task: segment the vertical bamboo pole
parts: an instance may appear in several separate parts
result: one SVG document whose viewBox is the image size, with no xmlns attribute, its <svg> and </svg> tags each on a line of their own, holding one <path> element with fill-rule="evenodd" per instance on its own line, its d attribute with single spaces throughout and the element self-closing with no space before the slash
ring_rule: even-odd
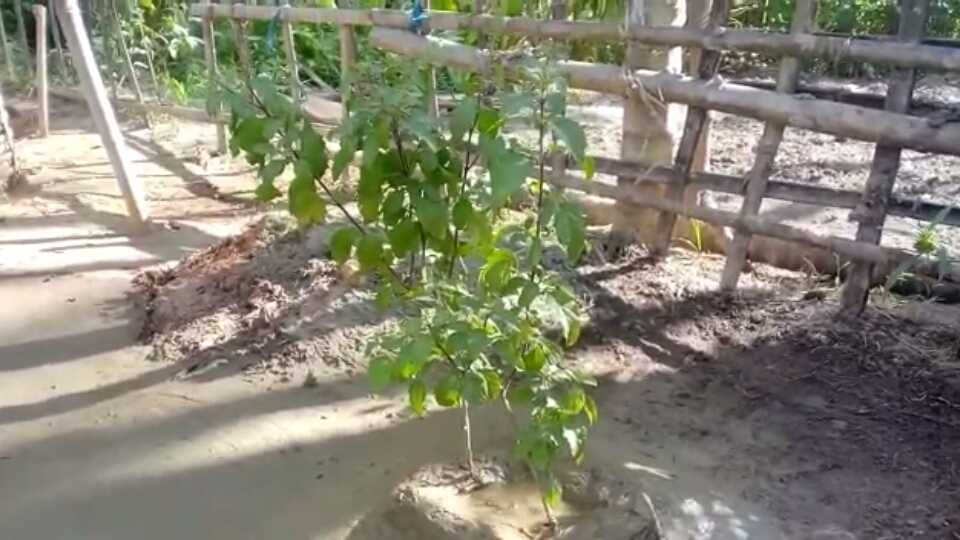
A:
<svg viewBox="0 0 960 540">
<path fill-rule="evenodd" d="M 482 50 L 486 49 L 488 44 L 488 36 L 483 32 L 478 31 L 477 38 L 476 47 Z M 485 6 L 485 0 L 474 0 L 474 14 L 479 15 L 484 14 Z"/>
<path fill-rule="evenodd" d="M 350 114 L 347 106 L 350 98 L 352 81 L 354 74 L 355 64 L 357 60 L 357 48 L 355 30 L 352 26 L 342 25 L 340 30 L 341 63 L 340 84 L 341 102 L 344 106 L 343 108 L 344 120 Z M 339 0 L 338 4 L 338 8 L 345 9 L 351 9 L 352 0 Z"/>
<path fill-rule="evenodd" d="M 286 57 L 288 61 L 289 75 L 289 81 L 291 96 L 296 103 L 302 101 L 302 94 L 299 73 L 298 60 L 296 55 L 296 51 L 292 26 L 289 18 L 290 0 L 282 0 L 280 11 L 280 19 L 282 26 L 282 31 L 283 45 Z"/>
<path fill-rule="evenodd" d="M 233 0 L 231 12 L 232 16 L 231 21 L 239 66 L 242 77 L 252 77 L 253 75 L 250 53 L 247 42 L 246 35 L 246 22 L 237 18 L 238 7 L 242 8 L 245 7 L 245 0 Z"/>
<path fill-rule="evenodd" d="M 551 0 L 551 18 L 555 20 L 567 20 L 567 5 L 566 0 Z M 553 157 L 551 161 L 551 166 L 554 177 L 563 177 L 566 173 L 566 165 L 567 161 L 566 156 L 559 154 Z M 563 114 L 566 114 L 566 106 Z"/>
<path fill-rule="evenodd" d="M 47 8 L 40 4 L 35 4 L 32 9 L 36 26 L 36 77 L 39 123 L 39 133 L 41 137 L 49 137 L 49 106 L 48 71 L 47 60 L 48 56 L 47 43 Z"/>
<path fill-rule="evenodd" d="M 882 231 L 900 163 L 902 148 L 878 141 L 870 171 L 859 205 L 851 212 L 851 220 L 859 222 L 856 241 L 875 245 L 880 243 Z M 850 315 L 860 314 L 865 307 L 873 280 L 874 265 L 856 260 L 851 266 L 841 294 L 841 312 Z M 901 10 L 898 37 L 902 43 L 919 44 L 924 36 L 929 0 L 901 0 Z M 902 114 L 907 110 L 915 87 L 917 70 L 897 68 L 888 89 L 885 102 L 885 110 Z"/>
<path fill-rule="evenodd" d="M 687 26 L 699 29 L 710 26 L 709 18 L 713 8 L 713 0 L 687 0 Z M 710 129 L 712 120 L 709 112 L 704 121 L 701 132 L 701 136 L 694 153 L 691 170 L 695 172 L 705 171 L 710 157 Z M 701 48 L 688 48 L 688 55 L 687 74 L 696 77 L 703 53 Z"/>
<path fill-rule="evenodd" d="M 673 151 L 678 115 L 682 114 L 681 108 L 669 105 L 657 95 L 649 93 L 636 84 L 624 104 L 622 127 L 621 160 L 667 166 L 673 159 Z M 626 22 L 627 28 L 646 25 L 659 26 L 678 26 L 685 20 L 685 9 L 684 0 L 628 0 Z M 642 68 L 660 71 L 680 72 L 682 65 L 681 48 L 649 47 L 634 41 L 629 41 L 626 50 L 625 67 L 628 72 Z M 620 206 L 618 213 L 621 217 L 615 225 L 615 233 L 627 235 L 624 240 L 633 240 L 638 233 L 642 241 L 649 241 L 654 229 L 657 212 L 647 210 L 640 212 L 630 206 Z M 662 194 L 663 186 L 640 183 L 636 188 L 658 195 Z M 617 185 L 634 185 L 633 177 L 618 177 Z"/>
<path fill-rule="evenodd" d="M 141 106 L 142 114 L 142 118 L 147 126 L 151 126 L 149 114 L 145 106 L 145 99 L 138 78 L 134 64 L 122 30 L 122 24 L 115 0 L 110 0 L 109 9 L 110 12 L 108 24 L 114 27 L 120 46 L 120 51 L 126 72 L 132 83 L 135 98 Z"/>
<path fill-rule="evenodd" d="M 62 43 L 61 32 L 56 7 L 56 2 L 50 1 L 48 7 L 48 12 L 50 23 L 50 27 L 54 45 L 57 52 L 57 67 L 58 71 L 57 75 L 60 77 L 67 77 L 68 75 L 64 53 L 64 48 Z"/>
<path fill-rule="evenodd" d="M 682 202 L 688 187 L 694 156 L 702 140 L 709 113 L 707 109 L 689 106 L 687 110 L 682 136 L 677 152 L 673 170 L 674 176 L 666 191 L 666 198 Z M 669 248 L 678 217 L 675 213 L 662 212 L 658 220 L 655 240 L 652 246 L 654 255 L 665 255 Z M 716 76 L 723 53 L 718 50 L 706 50 L 701 52 L 696 77 L 704 82 Z M 710 32 L 724 25 L 728 18 L 731 5 L 730 0 L 714 0 L 707 27 Z M 701 25 L 696 16 L 689 16 L 687 26 Z"/>
<path fill-rule="evenodd" d="M 439 118 L 439 109 L 437 97 L 436 82 L 436 70 L 432 65 L 428 65 L 425 69 L 424 74 L 426 109 L 427 114 L 430 118 L 435 119 Z M 430 4 L 430 0 L 421 0 L 425 11 L 429 10 Z"/>
<path fill-rule="evenodd" d="M 72 58 L 77 70 L 90 112 L 108 154 L 129 214 L 134 225 L 142 232 L 148 220 L 148 211 L 140 183 L 136 177 L 128 155 L 125 143 L 97 66 L 79 7 L 76 0 L 57 0 L 61 16 L 61 20 Z"/>
<path fill-rule="evenodd" d="M 0 23 L 0 46 L 2 46 L 3 61 L 5 66 L 8 79 L 12 80 L 15 78 L 14 61 L 13 55 L 10 49 L 10 45 L 4 25 Z"/>
<path fill-rule="evenodd" d="M 780 123 L 768 122 L 765 126 L 757 147 L 755 160 L 745 179 L 745 192 L 740 212 L 741 217 L 755 217 L 758 213 L 767 189 L 767 185 L 786 126 Z M 731 291 L 735 289 L 746 261 L 752 236 L 747 230 L 737 230 L 727 252 L 727 256 L 720 280 L 720 290 Z M 795 93 L 799 78 L 801 61 L 795 57 L 786 57 L 781 61 L 777 83 L 777 92 Z M 791 31 L 795 34 L 805 34 L 812 30 L 815 12 L 815 0 L 797 0 Z"/>
<path fill-rule="evenodd" d="M 15 18 L 17 26 L 17 37 L 25 59 L 29 59 L 29 46 L 27 37 L 26 26 L 23 16 L 23 9 L 22 0 L 13 0 L 13 2 L 15 13 Z M 27 72 L 30 73 L 31 69 L 30 62 L 27 60 Z"/>
<path fill-rule="evenodd" d="M 209 80 L 207 107 L 208 112 L 213 119 L 219 116 L 222 110 L 219 97 L 217 60 L 216 54 L 211 0 L 204 0 L 204 4 L 209 7 L 203 17 L 202 32 L 203 36 L 205 61 Z M 227 153 L 226 126 L 220 121 L 216 122 L 217 151 L 221 154 Z"/>
</svg>

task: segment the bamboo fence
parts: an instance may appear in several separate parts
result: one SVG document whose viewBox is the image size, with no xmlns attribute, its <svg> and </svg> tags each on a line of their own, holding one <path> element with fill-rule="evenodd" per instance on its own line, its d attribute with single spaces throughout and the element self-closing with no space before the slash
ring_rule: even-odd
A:
<svg viewBox="0 0 960 540">
<path fill-rule="evenodd" d="M 841 300 L 844 312 L 861 312 L 878 271 L 887 272 L 914 254 L 879 246 L 880 231 L 886 216 L 901 216 L 929 222 L 939 218 L 944 225 L 960 226 L 960 209 L 892 196 L 901 149 L 960 156 L 960 122 L 940 121 L 923 115 L 939 105 L 912 99 L 917 70 L 960 71 L 960 47 L 925 38 L 923 31 L 928 0 L 901 0 L 904 13 L 897 38 L 858 39 L 812 32 L 813 1 L 798 0 L 793 28 L 786 34 L 727 28 L 730 0 L 715 0 L 707 20 L 682 26 L 655 26 L 567 20 L 562 1 L 552 4 L 551 20 L 440 12 L 431 12 L 423 30 L 473 30 L 481 34 L 516 34 L 536 39 L 621 40 L 649 47 L 683 47 L 697 51 L 693 75 L 562 60 L 558 67 L 574 88 L 622 96 L 633 103 L 653 96 L 688 106 L 687 118 L 673 166 L 652 166 L 634 161 L 595 156 L 596 171 L 662 186 L 662 197 L 626 185 L 593 184 L 569 173 L 579 166 L 562 155 L 540 156 L 551 171 L 548 181 L 561 187 L 660 212 L 655 248 L 663 252 L 679 215 L 735 230 L 721 279 L 721 289 L 734 289 L 742 273 L 752 235 L 775 238 L 836 253 L 851 261 Z M 201 17 L 207 66 L 211 79 L 217 78 L 213 20 L 229 19 L 237 37 L 243 40 L 246 21 L 279 19 L 282 25 L 283 51 L 292 67 L 293 98 L 301 102 L 303 113 L 316 123 L 335 123 L 347 113 L 335 100 L 313 96 L 300 87 L 291 36 L 293 23 L 331 23 L 340 26 L 343 87 L 339 89 L 341 102 L 350 92 L 351 74 L 358 59 L 354 26 L 372 26 L 370 42 L 385 51 L 435 64 L 483 74 L 495 66 L 509 76 L 520 67 L 479 48 L 408 31 L 411 16 L 405 11 L 351 9 L 349 0 L 342 0 L 338 9 L 298 8 L 283 0 L 278 6 L 254 6 L 235 0 L 217 4 L 204 0 L 190 5 L 189 14 Z M 785 127 L 794 127 L 877 144 L 872 170 L 862 192 L 770 181 L 770 173 Z M 708 111 L 720 111 L 766 122 L 753 168 L 743 177 L 696 171 L 691 165 L 707 125 Z M 799 85 L 799 59 L 815 57 L 891 65 L 898 69 L 884 99 Z M 860 223 L 856 239 L 830 237 L 758 217 L 760 202 L 771 198 L 790 202 L 852 209 L 851 217 Z M 751 52 L 783 57 L 775 84 L 724 81 L 715 76 L 724 51 Z M 122 106 L 215 122 L 221 151 L 227 147 L 222 110 L 201 111 L 147 103 L 140 95 L 135 99 L 113 98 Z M 739 214 L 682 201 L 687 187 L 745 195 Z M 960 284 L 960 269 L 922 267 L 918 270 Z M 249 59 L 241 56 L 241 64 L 250 71 Z M 50 91 L 66 98 L 65 91 Z M 438 104 L 434 97 L 428 111 Z"/>
<path fill-rule="evenodd" d="M 663 27 L 566 20 L 562 10 L 553 9 L 552 20 L 437 12 L 431 13 L 425 30 L 472 30 L 487 34 L 515 34 L 537 39 L 619 40 L 651 46 L 699 49 L 694 76 L 571 61 L 558 63 L 571 87 L 638 99 L 652 95 L 688 106 L 687 118 L 673 167 L 658 167 L 595 156 L 598 171 L 664 185 L 662 198 L 625 187 L 588 183 L 566 172 L 578 166 L 560 156 L 541 156 L 553 171 L 548 180 L 556 185 L 634 205 L 661 211 L 654 249 L 667 247 L 677 214 L 736 230 L 721 279 L 721 289 L 734 289 L 745 264 L 752 235 L 766 236 L 827 250 L 852 260 L 843 291 L 843 311 L 861 312 L 879 267 L 884 273 L 913 255 L 879 246 L 880 230 L 888 214 L 930 221 L 939 216 L 946 225 L 960 226 L 960 209 L 896 198 L 891 195 L 902 149 L 960 156 L 960 123 L 937 122 L 915 113 L 925 105 L 911 99 L 917 69 L 960 71 L 960 48 L 926 41 L 923 32 L 928 0 L 903 0 L 904 15 L 897 39 L 853 40 L 846 36 L 812 34 L 813 2 L 798 0 L 792 31 L 785 34 L 726 28 L 730 8 L 728 0 L 717 0 L 703 24 Z M 190 5 L 190 13 L 209 21 L 219 18 L 241 21 L 275 19 L 288 23 L 331 23 L 340 25 L 344 80 L 357 60 L 354 26 L 374 26 L 369 38 L 376 47 L 403 56 L 479 74 L 497 66 L 507 75 L 519 68 L 508 59 L 497 58 L 478 48 L 407 31 L 410 15 L 402 11 L 352 9 L 345 3 L 337 9 L 250 6 L 240 3 L 220 5 L 208 3 Z M 799 128 L 876 143 L 877 149 L 871 172 L 862 193 L 768 181 L 785 127 Z M 754 165 L 745 178 L 693 171 L 691 166 L 711 109 L 766 122 Z M 816 91 L 798 95 L 799 58 L 825 57 L 891 65 L 899 69 L 883 103 L 840 93 L 830 96 Z M 757 217 L 761 202 L 767 198 L 853 209 L 851 216 L 861 223 L 855 240 L 830 237 Z M 774 86 L 725 82 L 715 77 L 723 51 L 731 50 L 783 56 L 779 78 Z M 689 186 L 746 195 L 739 214 L 683 203 L 682 194 Z M 325 100 L 306 100 L 303 111 L 315 119 L 341 116 L 344 110 Z M 960 281 L 960 271 L 951 267 L 945 277 Z M 943 276 L 943 269 L 925 269 Z"/>
</svg>

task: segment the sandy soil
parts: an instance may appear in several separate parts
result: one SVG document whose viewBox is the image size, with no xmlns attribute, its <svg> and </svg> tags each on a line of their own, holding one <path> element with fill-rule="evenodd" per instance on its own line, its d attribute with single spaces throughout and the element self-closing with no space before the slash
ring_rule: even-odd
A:
<svg viewBox="0 0 960 540">
<path fill-rule="evenodd" d="M 324 231 L 292 232 L 279 220 L 267 219 L 170 269 L 138 276 L 140 318 L 126 321 L 128 330 L 142 329 L 149 345 L 132 357 L 85 356 L 69 338 L 59 338 L 63 366 L 46 365 L 51 353 L 25 347 L 15 329 L 4 334 L 0 350 L 0 386 L 19 390 L 0 393 L 0 498 L 19 502 L 0 507 L 0 526 L 15 537 L 127 539 L 148 522 L 152 538 L 382 538 L 386 529 L 402 539 L 403 531 L 369 524 L 402 481 L 422 483 L 423 465 L 459 460 L 459 418 L 445 411 L 414 422 L 397 398 L 367 398 L 360 349 L 365 339 L 391 320 L 370 309 L 370 290 L 347 281 L 324 257 Z M 622 480 L 626 491 L 649 494 L 668 538 L 767 538 L 955 538 L 960 536 L 960 445 L 960 311 L 948 306 L 915 304 L 874 308 L 860 321 L 834 321 L 834 292 L 795 274 L 763 267 L 744 277 L 742 294 L 726 298 L 713 292 L 722 262 L 714 256 L 678 252 L 654 266 L 638 250 L 606 265 L 577 268 L 576 283 L 591 305 L 591 322 L 569 360 L 598 375 L 601 419 L 589 447 L 589 467 Z M 103 258 L 97 238 L 65 241 L 48 232 L 34 245 L 12 232 L 49 227 L 59 219 L 84 220 L 122 236 L 121 201 L 102 182 L 110 175 L 94 137 L 76 132 L 22 144 L 37 189 L 2 207 L 7 252 L 30 270 L 4 262 L 3 272 L 32 281 L 0 289 L 6 302 L 27 302 L 52 256 L 41 251 L 50 242 L 84 271 Z M 139 152 L 138 169 L 150 176 L 150 196 L 167 227 L 154 232 L 165 240 L 127 268 L 177 258 L 248 222 L 251 179 L 246 169 L 196 150 L 211 143 L 212 129 L 181 124 L 131 132 L 159 143 L 160 150 Z M 64 297 L 38 309 L 67 312 L 63 306 L 90 305 L 70 317 L 102 318 L 106 299 L 85 300 L 84 274 L 48 282 L 46 292 Z M 719 119 L 713 163 L 747 164 L 751 150 L 741 146 L 743 123 Z M 479 451 L 496 453 L 508 443 L 508 429 L 497 410 L 481 410 L 475 421 Z M 817 135 L 793 134 L 796 151 L 783 153 L 832 179 L 842 176 L 802 151 Z M 922 166 L 955 176 L 957 170 L 930 158 Z M 614 134 L 593 131 L 590 138 L 606 140 Z M 130 306 L 115 293 L 109 305 Z M 170 164 L 156 165 L 165 151 Z"/>
</svg>

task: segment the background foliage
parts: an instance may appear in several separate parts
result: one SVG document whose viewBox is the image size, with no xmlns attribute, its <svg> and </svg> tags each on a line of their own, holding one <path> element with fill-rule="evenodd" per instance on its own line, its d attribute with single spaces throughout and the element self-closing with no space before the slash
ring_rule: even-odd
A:
<svg viewBox="0 0 960 540">
<path fill-rule="evenodd" d="M 85 13 L 103 69 L 120 74 L 118 38 L 124 38 L 137 66 L 154 77 L 167 97 L 179 102 L 205 95 L 209 81 L 205 74 L 199 24 L 185 15 L 189 0 L 81 0 L 87 9 Z M 895 33 L 898 10 L 896 3 L 890 0 L 818 0 L 817 26 L 823 32 L 882 35 Z M 305 67 L 300 77 L 312 85 L 319 80 L 332 87 L 339 87 L 340 67 L 338 32 L 334 25 L 294 25 L 294 33 L 299 62 Z M 731 26 L 783 31 L 789 27 L 795 0 L 742 0 L 735 3 Z M 942 38 L 960 39 L 960 0 L 932 0 L 928 36 Z M 622 20 L 627 0 L 567 0 L 570 18 L 580 20 Z M 550 11 L 550 0 L 493 0 L 485 2 L 486 11 L 511 16 L 523 15 L 546 17 Z M 255 66 L 272 65 L 278 56 L 268 45 L 268 22 L 254 21 L 247 25 L 247 39 Z M 620 63 L 624 53 L 622 44 L 571 43 L 570 55 L 577 60 Z M 237 43 L 229 21 L 218 21 L 215 30 L 220 67 L 228 73 L 236 69 Z M 808 70 L 826 71 L 845 76 L 876 75 L 878 71 L 847 63 L 828 65 L 820 63 L 807 66 Z M 393 61 L 370 46 L 366 39 L 367 28 L 358 30 L 360 61 L 384 63 Z M 14 2 L 1 2 L 0 12 L 9 40 L 17 43 Z M 728 56 L 727 69 L 760 67 L 771 60 L 754 55 Z M 354 0 L 354 7 L 404 9 L 410 7 L 407 0 Z M 432 9 L 472 12 L 474 0 L 432 0 Z M 453 74 L 443 71 L 437 75 L 440 91 L 456 91 L 461 84 Z M 295 6 L 336 7 L 336 0 L 293 0 Z M 22 9 L 29 33 L 33 31 L 31 2 L 25 1 Z M 513 46 L 519 38 L 506 36 L 497 46 Z M 461 41 L 473 42 L 476 35 L 454 36 Z M 27 61 L 22 50 L 16 50 L 22 60 Z M 28 35 L 31 47 L 36 36 Z"/>
</svg>

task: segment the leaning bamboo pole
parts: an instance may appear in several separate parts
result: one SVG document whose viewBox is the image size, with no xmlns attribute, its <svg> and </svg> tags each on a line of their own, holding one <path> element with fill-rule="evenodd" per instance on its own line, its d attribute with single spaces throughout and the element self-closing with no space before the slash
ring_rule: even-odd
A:
<svg viewBox="0 0 960 540">
<path fill-rule="evenodd" d="M 876 146 L 872 165 L 864 188 L 862 200 L 850 217 L 859 222 L 856 241 L 879 245 L 888 213 L 888 204 L 893 192 L 901 160 L 901 147 L 880 142 Z M 866 306 L 874 272 L 873 266 L 862 261 L 853 261 L 841 295 L 841 311 L 848 314 L 859 314 Z M 929 0 L 905 0 L 901 2 L 902 12 L 900 18 L 898 36 L 904 43 L 918 44 L 924 36 L 928 13 Z M 886 110 L 903 113 L 908 109 L 917 81 L 917 69 L 901 69 L 890 85 L 887 93 Z"/>
<path fill-rule="evenodd" d="M 754 30 L 724 28 L 711 33 L 695 28 L 644 26 L 625 29 L 618 23 L 594 21 L 563 21 L 443 12 L 431 12 L 429 21 L 425 25 L 426 30 L 471 30 L 500 34 L 524 35 L 534 39 L 563 39 L 619 41 L 626 38 L 655 46 L 732 50 L 773 55 L 785 55 L 807 58 L 815 57 L 852 60 L 872 63 L 960 72 L 960 49 L 950 47 L 867 40 L 855 40 L 845 37 L 818 35 L 773 33 Z M 354 26 L 374 26 L 400 29 L 409 27 L 409 13 L 396 10 L 381 10 L 294 8 L 288 14 L 291 22 L 329 23 Z M 214 18 L 249 20 L 270 20 L 276 15 L 276 8 L 264 6 L 215 6 L 210 12 Z M 195 17 L 208 13 L 206 4 L 190 4 L 189 13 Z"/>
<path fill-rule="evenodd" d="M 838 103 L 806 99 L 753 88 L 729 84 L 719 80 L 705 82 L 677 74 L 641 70 L 626 73 L 618 66 L 569 61 L 558 62 L 558 70 L 566 75 L 572 87 L 609 94 L 629 96 L 639 91 L 658 96 L 669 102 L 677 102 L 768 122 L 782 123 L 788 126 L 838 136 L 873 142 L 881 141 L 917 151 L 960 156 L 960 124 L 937 125 L 921 118 Z M 371 42 L 382 49 L 402 55 L 477 73 L 485 72 L 494 60 L 475 48 L 445 40 L 418 36 L 409 32 L 375 27 L 370 35 Z M 502 60 L 502 66 L 506 73 L 515 73 L 517 67 L 509 60 Z"/>
</svg>

